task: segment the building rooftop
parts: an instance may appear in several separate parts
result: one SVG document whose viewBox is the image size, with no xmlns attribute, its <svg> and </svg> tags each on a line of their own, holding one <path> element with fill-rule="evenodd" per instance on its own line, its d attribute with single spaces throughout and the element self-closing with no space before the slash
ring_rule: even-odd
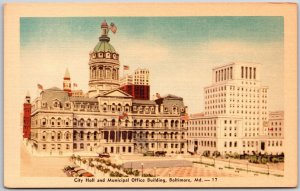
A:
<svg viewBox="0 0 300 191">
<path fill-rule="evenodd" d="M 151 105 L 155 105 L 157 103 L 155 101 L 149 100 L 140 100 L 134 99 L 133 98 L 132 103 L 137 104 Z"/>
</svg>

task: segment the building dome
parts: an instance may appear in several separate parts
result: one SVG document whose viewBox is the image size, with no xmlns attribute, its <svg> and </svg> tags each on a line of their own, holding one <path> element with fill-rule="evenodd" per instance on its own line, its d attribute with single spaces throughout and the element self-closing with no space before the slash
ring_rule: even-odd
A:
<svg viewBox="0 0 300 191">
<path fill-rule="evenodd" d="M 114 48 L 109 42 L 105 41 L 99 41 L 95 47 L 94 50 L 94 52 L 105 52 L 116 53 L 115 49 Z"/>
</svg>

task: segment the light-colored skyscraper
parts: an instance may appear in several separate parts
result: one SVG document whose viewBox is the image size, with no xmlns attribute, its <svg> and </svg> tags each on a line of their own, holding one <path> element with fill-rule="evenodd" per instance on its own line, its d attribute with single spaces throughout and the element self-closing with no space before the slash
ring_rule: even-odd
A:
<svg viewBox="0 0 300 191">
<path fill-rule="evenodd" d="M 260 79 L 261 69 L 261 65 L 256 63 L 235 62 L 217 67 L 212 69 L 212 84 L 204 88 L 205 100 L 205 109 L 204 114 L 192 116 L 189 125 L 189 150 L 192 152 L 202 153 L 206 151 L 212 154 L 216 151 L 221 154 L 246 153 L 251 154 L 254 152 L 266 152 L 267 148 L 267 144 L 269 137 L 266 128 L 268 125 L 268 86 L 263 86 Z"/>
</svg>

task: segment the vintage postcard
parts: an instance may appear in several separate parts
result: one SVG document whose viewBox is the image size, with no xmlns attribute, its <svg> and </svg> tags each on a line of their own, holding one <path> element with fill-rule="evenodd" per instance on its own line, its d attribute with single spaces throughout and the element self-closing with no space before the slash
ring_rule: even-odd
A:
<svg viewBox="0 0 300 191">
<path fill-rule="evenodd" d="M 83 187 L 98 188 L 129 188 L 144 187 L 151 188 L 168 187 L 181 188 L 204 187 L 296 187 L 298 178 L 297 121 L 297 5 L 290 3 L 152 3 L 35 4 L 5 4 L 4 9 L 4 93 L 4 183 L 7 188 L 79 188 Z"/>
</svg>

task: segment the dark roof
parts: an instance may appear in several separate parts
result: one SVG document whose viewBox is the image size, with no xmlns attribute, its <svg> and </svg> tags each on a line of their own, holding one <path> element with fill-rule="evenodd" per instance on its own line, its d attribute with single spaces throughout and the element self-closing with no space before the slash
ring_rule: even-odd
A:
<svg viewBox="0 0 300 191">
<path fill-rule="evenodd" d="M 166 95 L 161 97 L 161 98 L 165 98 L 178 99 L 183 99 L 183 98 L 172 94 L 168 94 Z"/>
<path fill-rule="evenodd" d="M 56 99 L 63 103 L 67 101 L 69 101 L 69 97 L 68 92 L 62 90 L 56 87 L 52 87 L 54 88 L 45 89 L 45 90 L 41 92 L 41 99 L 43 102 L 47 102 L 47 104 L 52 105 L 52 102 Z"/>
</svg>

